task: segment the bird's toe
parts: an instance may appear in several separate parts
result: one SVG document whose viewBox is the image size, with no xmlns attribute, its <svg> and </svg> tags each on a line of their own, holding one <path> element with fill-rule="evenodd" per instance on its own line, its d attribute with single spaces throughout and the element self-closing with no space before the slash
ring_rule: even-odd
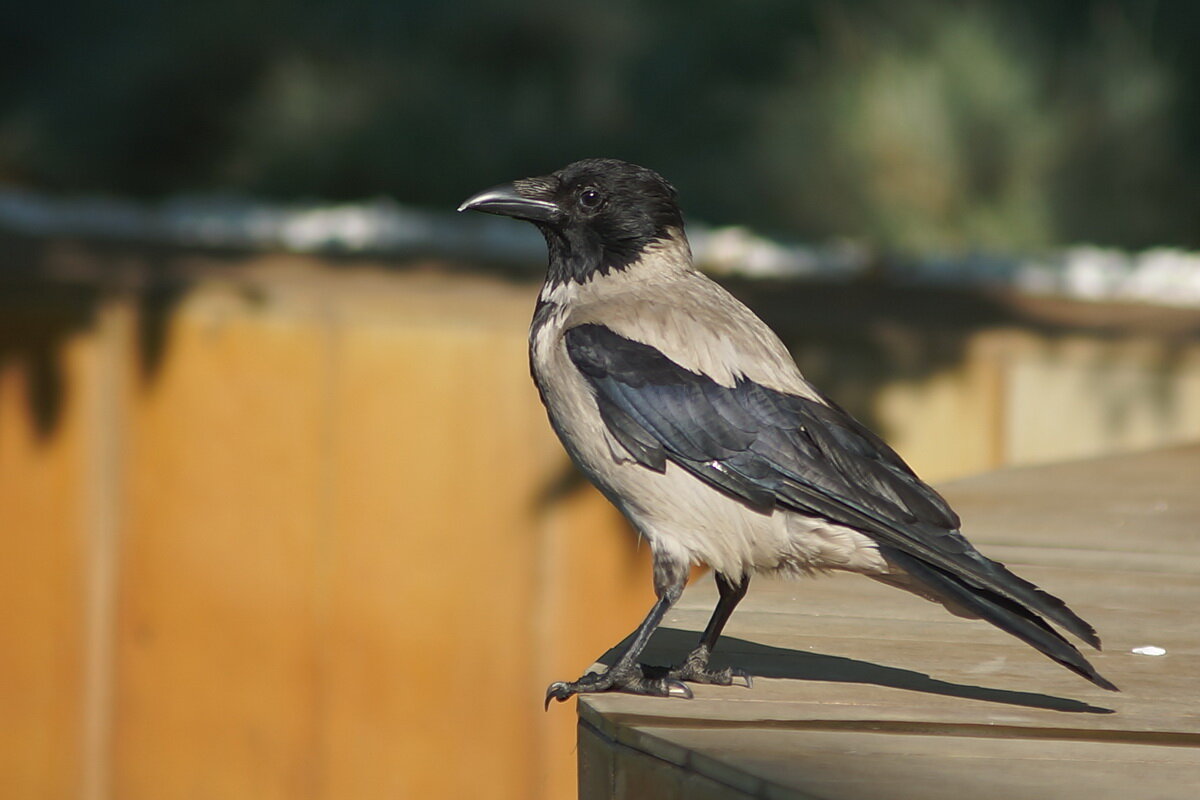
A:
<svg viewBox="0 0 1200 800">
<path fill-rule="evenodd" d="M 603 673 L 588 673 L 573 682 L 557 681 L 550 684 L 545 695 L 545 708 L 549 707 L 551 700 L 563 702 L 578 694 L 613 692 L 662 697 L 693 698 L 693 692 L 684 682 L 660 671 L 656 674 L 645 674 L 636 666 L 630 669 L 613 669 Z"/>
<path fill-rule="evenodd" d="M 740 682 L 746 689 L 753 688 L 753 680 L 752 675 L 743 669 L 733 668 L 731 671 L 731 684 Z"/>
<path fill-rule="evenodd" d="M 709 649 L 702 645 L 691 653 L 681 665 L 668 669 L 657 667 L 645 668 L 648 676 L 661 676 L 667 679 L 690 683 L 725 686 L 739 684 L 751 689 L 753 682 L 751 675 L 743 669 L 737 668 L 712 669 L 709 665 Z"/>
</svg>

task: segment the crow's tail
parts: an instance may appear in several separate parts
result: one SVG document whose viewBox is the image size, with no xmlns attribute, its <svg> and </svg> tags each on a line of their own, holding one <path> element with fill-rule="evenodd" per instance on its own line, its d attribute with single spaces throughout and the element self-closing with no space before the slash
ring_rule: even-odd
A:
<svg viewBox="0 0 1200 800">
<path fill-rule="evenodd" d="M 890 563 L 900 568 L 917 583 L 934 595 L 973 615 L 981 618 L 1024 641 L 1050 658 L 1102 688 L 1113 691 L 1119 691 L 1117 687 L 1098 673 L 1077 649 L 1039 616 L 1023 604 L 990 590 L 971 585 L 964 580 L 915 556 L 887 546 L 881 546 L 880 551 Z M 1065 604 L 1056 598 L 1038 590 L 1042 597 L 1065 609 Z M 1033 586 L 1019 579 L 1023 585 Z"/>
</svg>

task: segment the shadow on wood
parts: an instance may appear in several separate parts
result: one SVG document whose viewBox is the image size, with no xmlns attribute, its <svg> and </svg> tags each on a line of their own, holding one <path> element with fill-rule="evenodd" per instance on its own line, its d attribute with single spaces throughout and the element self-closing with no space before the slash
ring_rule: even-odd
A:
<svg viewBox="0 0 1200 800">
<path fill-rule="evenodd" d="M 1013 691 L 942 681 L 923 673 L 844 657 L 765 645 L 735 637 L 723 636 L 712 658 L 713 667 L 734 666 L 745 670 L 755 678 L 760 678 L 868 684 L 889 688 L 1065 712 L 1104 714 L 1114 713 L 1112 709 L 1095 706 L 1076 700 L 1037 693 Z M 646 662 L 677 663 L 696 645 L 697 633 L 671 628 L 659 628 L 646 649 Z M 609 665 L 622 642 L 603 655 L 599 662 Z M 729 687 L 732 692 L 739 687 Z"/>
</svg>

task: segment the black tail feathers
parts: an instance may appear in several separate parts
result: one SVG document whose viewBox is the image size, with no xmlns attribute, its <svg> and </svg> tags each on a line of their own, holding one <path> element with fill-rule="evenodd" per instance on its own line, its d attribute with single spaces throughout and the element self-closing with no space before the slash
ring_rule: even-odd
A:
<svg viewBox="0 0 1200 800">
<path fill-rule="evenodd" d="M 880 547 L 881 551 L 887 560 L 927 587 L 935 594 L 946 599 L 1022 640 L 1055 661 L 1098 686 L 1111 691 L 1120 690 L 1101 675 L 1075 647 L 1025 604 L 991 590 L 974 586 L 938 567 L 931 565 L 917 557 L 889 547 Z M 1021 598 L 1036 601 L 1028 603 L 1099 650 L 1100 642 L 1092 627 L 1068 609 L 1064 602 L 1014 575 L 997 562 L 991 562 L 1007 577 L 1016 581 L 1014 594 Z"/>
</svg>

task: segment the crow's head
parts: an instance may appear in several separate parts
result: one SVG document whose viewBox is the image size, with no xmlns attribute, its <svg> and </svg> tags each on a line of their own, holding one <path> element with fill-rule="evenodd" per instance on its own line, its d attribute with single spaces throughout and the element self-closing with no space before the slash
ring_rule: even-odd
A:
<svg viewBox="0 0 1200 800">
<path fill-rule="evenodd" d="M 551 279 L 585 280 L 596 274 L 623 269 L 637 260 L 650 243 L 683 234 L 683 219 L 676 202 L 676 191 L 666 180 L 650 169 L 613 159 L 584 159 L 545 176 L 523 179 L 488 189 L 469 198 L 459 208 L 504 215 L 533 222 L 544 234 L 550 251 Z"/>
</svg>

